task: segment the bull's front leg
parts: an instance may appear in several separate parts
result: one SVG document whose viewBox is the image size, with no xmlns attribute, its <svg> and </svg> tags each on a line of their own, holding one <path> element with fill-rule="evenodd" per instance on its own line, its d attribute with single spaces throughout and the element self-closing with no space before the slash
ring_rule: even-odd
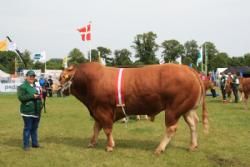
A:
<svg viewBox="0 0 250 167">
<path fill-rule="evenodd" d="M 112 131 L 114 119 L 114 114 L 112 108 L 107 108 L 100 106 L 94 111 L 94 116 L 97 122 L 99 123 L 107 137 L 107 140 L 106 151 L 111 152 L 115 146 L 115 143 L 112 135 Z"/>
<path fill-rule="evenodd" d="M 96 146 L 99 133 L 102 128 L 100 124 L 96 121 L 95 121 L 93 129 L 93 135 L 92 136 L 89 144 L 88 147 L 91 148 Z"/>
<path fill-rule="evenodd" d="M 115 143 L 112 135 L 112 128 L 103 128 L 105 133 L 107 137 L 107 141 L 106 150 L 108 152 L 112 152 L 114 147 L 115 147 Z"/>
</svg>

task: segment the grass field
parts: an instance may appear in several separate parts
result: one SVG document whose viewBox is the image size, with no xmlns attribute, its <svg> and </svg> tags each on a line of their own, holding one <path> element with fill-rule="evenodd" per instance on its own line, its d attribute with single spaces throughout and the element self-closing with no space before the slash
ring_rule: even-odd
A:
<svg viewBox="0 0 250 167">
<path fill-rule="evenodd" d="M 26 153 L 22 149 L 22 133 L 23 123 L 19 113 L 19 102 L 14 94 L 11 95 L 0 95 L 0 167 L 34 167 L 38 166 L 55 167 L 73 167 L 84 166 L 88 167 L 103 166 L 116 167 L 120 166 L 125 167 L 149 166 L 154 167 L 217 167 L 250 167 L 250 111 L 245 112 L 242 104 L 222 104 L 219 97 L 217 99 L 207 98 L 210 124 L 210 133 L 207 135 L 203 134 L 201 122 L 198 127 L 199 135 L 199 149 L 194 152 L 187 151 L 190 140 L 189 130 L 182 118 L 179 122 L 179 127 L 175 136 L 164 153 L 159 156 L 153 154 L 154 150 L 159 143 L 164 131 L 164 114 L 162 113 L 157 116 L 154 123 L 144 120 L 139 121 L 131 120 L 126 128 L 124 124 L 118 122 L 115 124 L 113 132 L 116 143 L 116 149 L 111 153 L 105 152 L 106 138 L 102 131 L 96 148 L 92 149 L 87 148 L 90 136 L 92 134 L 93 120 L 84 106 L 77 100 L 73 97 L 61 98 L 49 98 L 47 104 L 47 113 L 42 115 L 39 131 L 40 144 L 44 147 L 39 149 L 32 149 Z M 199 116 L 202 111 L 199 110 Z"/>
</svg>

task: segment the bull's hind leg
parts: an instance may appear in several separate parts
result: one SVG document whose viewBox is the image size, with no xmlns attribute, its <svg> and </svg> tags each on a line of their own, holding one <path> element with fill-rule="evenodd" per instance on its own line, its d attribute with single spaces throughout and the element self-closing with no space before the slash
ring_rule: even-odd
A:
<svg viewBox="0 0 250 167">
<path fill-rule="evenodd" d="M 197 132 L 196 128 L 197 129 L 198 117 L 195 111 L 196 110 L 191 110 L 193 111 L 190 111 L 184 115 L 184 119 L 188 125 L 190 129 L 191 139 L 191 143 L 189 149 L 191 151 L 195 150 L 198 146 L 197 137 Z"/>
<path fill-rule="evenodd" d="M 177 124 L 178 118 L 174 115 L 170 115 L 172 114 L 174 114 L 169 111 L 168 113 L 166 110 L 165 117 L 166 127 L 166 131 L 163 138 L 158 146 L 155 151 L 155 154 L 159 155 L 161 153 L 164 151 L 165 151 L 166 146 L 168 145 L 171 139 L 175 134 L 177 129 Z"/>
<path fill-rule="evenodd" d="M 100 131 L 102 128 L 100 124 L 96 121 L 95 121 L 93 129 L 93 134 L 89 144 L 88 147 L 90 147 L 90 148 L 95 146 L 97 143 L 98 136 Z"/>
<path fill-rule="evenodd" d="M 246 112 L 248 109 L 247 103 L 248 99 L 248 95 L 246 94 L 244 94 L 244 105 Z"/>
</svg>

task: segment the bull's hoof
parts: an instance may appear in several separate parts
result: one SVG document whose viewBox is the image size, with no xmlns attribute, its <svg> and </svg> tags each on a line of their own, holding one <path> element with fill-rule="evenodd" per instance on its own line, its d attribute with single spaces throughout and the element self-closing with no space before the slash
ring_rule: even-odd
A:
<svg viewBox="0 0 250 167">
<path fill-rule="evenodd" d="M 107 146 L 106 149 L 107 152 L 112 152 L 113 151 L 113 147 Z"/>
<path fill-rule="evenodd" d="M 96 145 L 96 143 L 89 143 L 87 147 L 90 148 L 94 148 Z"/>
<path fill-rule="evenodd" d="M 161 149 L 156 149 L 154 153 L 155 155 L 159 155 L 165 151 Z"/>
<path fill-rule="evenodd" d="M 155 118 L 155 116 L 149 116 L 150 121 L 153 122 L 154 122 Z"/>
<path fill-rule="evenodd" d="M 198 146 L 191 145 L 188 150 L 191 152 L 195 152 L 194 151 L 198 150 Z"/>
</svg>

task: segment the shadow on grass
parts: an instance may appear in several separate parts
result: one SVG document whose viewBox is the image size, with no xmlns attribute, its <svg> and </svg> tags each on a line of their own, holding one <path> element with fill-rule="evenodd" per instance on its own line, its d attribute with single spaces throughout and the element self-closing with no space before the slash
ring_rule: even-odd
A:
<svg viewBox="0 0 250 167">
<path fill-rule="evenodd" d="M 11 147 L 18 147 L 18 148 L 22 147 L 22 139 L 20 138 L 13 138 L 11 139 L 10 139 L 4 142 L 3 144 L 8 146 Z"/>
<path fill-rule="evenodd" d="M 129 139 L 117 139 L 115 140 L 116 146 L 116 148 L 133 149 L 148 150 L 153 151 L 158 145 L 160 141 L 141 140 Z M 88 146 L 90 139 L 91 138 L 87 138 L 69 137 L 63 137 L 51 136 L 41 139 L 42 143 L 55 144 L 60 144 L 72 147 L 77 147 L 77 148 L 81 147 L 83 148 L 90 149 L 86 146 Z M 100 138 L 95 148 L 93 149 L 99 149 L 104 150 L 106 146 L 106 139 Z M 185 147 L 177 146 L 173 145 L 170 143 L 168 147 L 184 150 L 186 151 L 188 149 Z"/>
</svg>

